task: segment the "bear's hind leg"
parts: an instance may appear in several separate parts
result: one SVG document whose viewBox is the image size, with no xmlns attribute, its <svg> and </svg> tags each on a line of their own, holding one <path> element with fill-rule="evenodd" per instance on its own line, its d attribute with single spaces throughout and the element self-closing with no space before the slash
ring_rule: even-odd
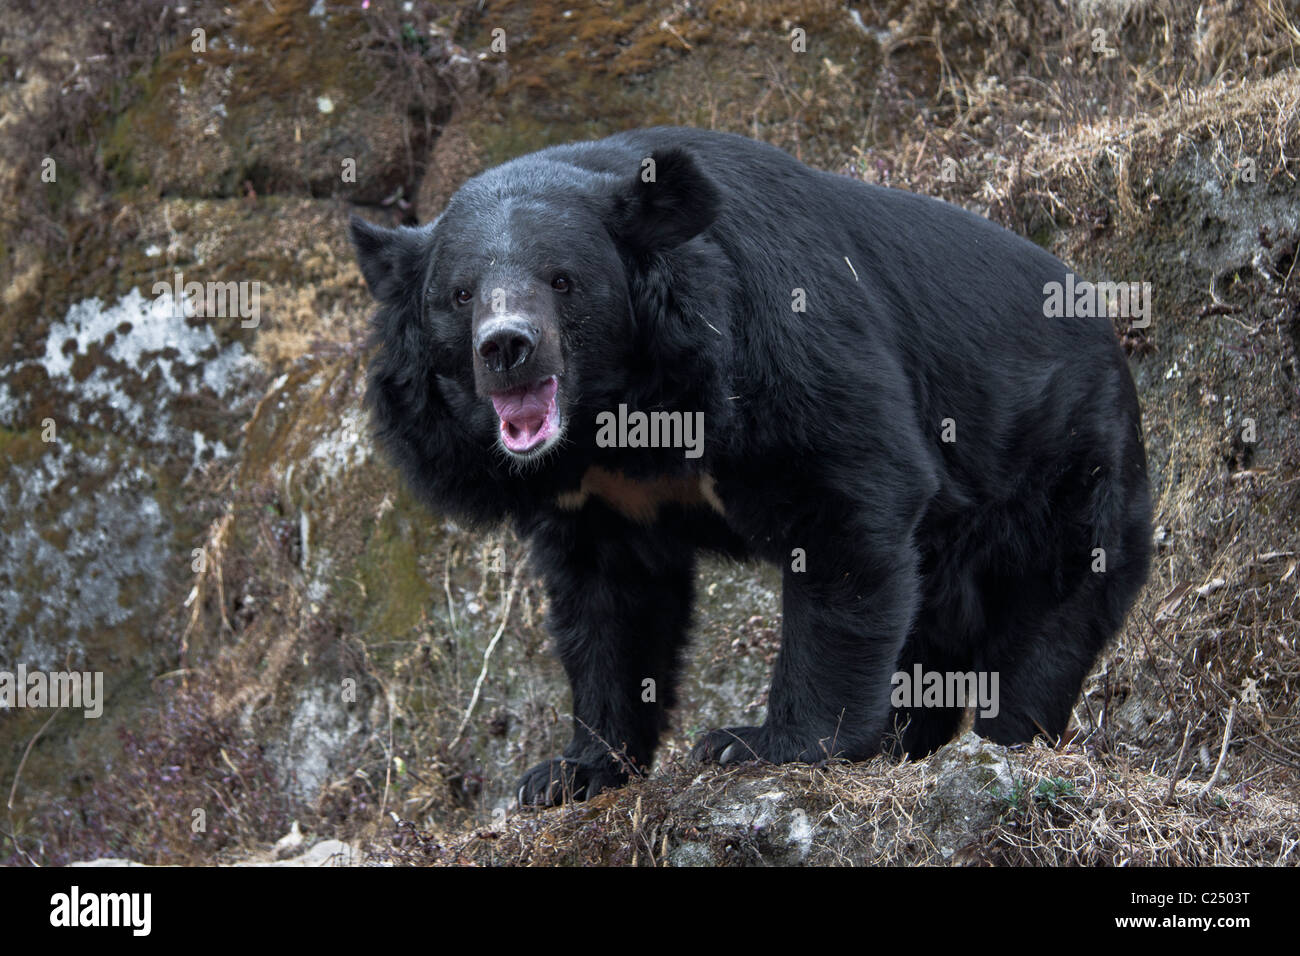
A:
<svg viewBox="0 0 1300 956">
<path fill-rule="evenodd" d="M 1107 549 L 1095 549 L 1073 590 L 1062 600 L 1050 600 L 1042 575 L 1007 587 L 1011 608 L 976 658 L 978 667 L 988 673 L 997 673 L 999 690 L 996 714 L 977 714 L 975 732 L 996 742 L 1006 744 L 1028 742 L 1041 733 L 1054 741 L 1064 734 L 1084 680 L 1108 642 L 1116 635 L 1146 579 L 1149 564 L 1150 529 L 1144 494 L 1133 498 L 1119 535 L 1099 535 L 1095 540 L 1118 542 Z M 1104 552 L 1104 570 L 1098 562 L 1098 551 Z"/>
</svg>

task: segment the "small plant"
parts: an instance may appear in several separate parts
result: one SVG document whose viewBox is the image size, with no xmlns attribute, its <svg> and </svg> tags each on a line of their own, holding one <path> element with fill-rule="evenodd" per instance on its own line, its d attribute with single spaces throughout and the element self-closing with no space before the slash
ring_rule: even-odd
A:
<svg viewBox="0 0 1300 956">
<path fill-rule="evenodd" d="M 1022 779 L 1016 781 L 1011 792 L 1006 798 L 1006 814 L 1022 814 L 1027 812 L 1034 806 L 1048 805 L 1052 807 L 1058 806 L 1060 802 L 1078 796 L 1077 789 L 1072 781 L 1060 777 L 1044 778 L 1031 788 L 1029 781 Z"/>
<path fill-rule="evenodd" d="M 1073 782 L 1059 777 L 1043 779 L 1035 789 L 1033 796 L 1036 803 L 1047 803 L 1054 807 L 1058 805 L 1059 801 L 1077 796 L 1077 791 Z"/>
<path fill-rule="evenodd" d="M 416 49 L 423 53 L 429 46 L 429 42 L 427 37 L 421 34 L 409 23 L 402 23 L 400 34 L 404 46 Z"/>
</svg>

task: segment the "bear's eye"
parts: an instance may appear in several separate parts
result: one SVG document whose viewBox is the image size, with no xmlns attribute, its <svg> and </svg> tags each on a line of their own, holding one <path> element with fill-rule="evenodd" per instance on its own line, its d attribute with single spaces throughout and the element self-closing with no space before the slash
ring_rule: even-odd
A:
<svg viewBox="0 0 1300 956">
<path fill-rule="evenodd" d="M 460 288 L 453 291 L 453 299 L 457 305 L 467 305 L 472 299 L 472 292 L 466 289 Z"/>
<path fill-rule="evenodd" d="M 554 277 L 551 284 L 553 289 L 558 292 L 565 293 L 569 292 L 572 287 L 572 283 L 568 276 L 561 274 Z"/>
</svg>

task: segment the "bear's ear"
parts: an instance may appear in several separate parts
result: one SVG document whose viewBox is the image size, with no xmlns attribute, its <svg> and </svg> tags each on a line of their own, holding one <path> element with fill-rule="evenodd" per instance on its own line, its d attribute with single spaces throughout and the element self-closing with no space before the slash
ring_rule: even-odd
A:
<svg viewBox="0 0 1300 956">
<path fill-rule="evenodd" d="M 656 151 L 643 160 L 633 180 L 615 203 L 613 230 L 619 239 L 638 252 L 650 252 L 672 248 L 696 236 L 715 220 L 721 205 L 721 193 L 686 150 L 675 147 Z"/>
<path fill-rule="evenodd" d="M 374 298 L 383 303 L 393 302 L 410 292 L 410 284 L 420 282 L 420 260 L 428 228 L 417 229 L 409 227 L 387 228 L 375 225 L 353 215 L 349 224 L 349 232 L 364 279 Z"/>
</svg>

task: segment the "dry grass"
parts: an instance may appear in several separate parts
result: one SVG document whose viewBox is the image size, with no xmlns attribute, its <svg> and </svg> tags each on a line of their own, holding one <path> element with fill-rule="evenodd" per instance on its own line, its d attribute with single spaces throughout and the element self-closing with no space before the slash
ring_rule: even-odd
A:
<svg viewBox="0 0 1300 956">
<path fill-rule="evenodd" d="M 1078 751 L 1056 752 L 1042 746 L 1029 749 L 1019 771 L 1024 774 L 1028 804 L 1008 813 L 982 840 L 970 859 L 1001 865 L 1182 866 L 1300 865 L 1300 808 L 1291 800 L 1241 784 L 1203 793 L 1201 785 L 1179 780 L 1170 797 L 1170 780 L 1130 765 L 1092 758 Z M 1051 793 L 1059 792 L 1058 780 L 1071 783 L 1066 797 L 1048 800 L 1033 796 L 1045 782 Z"/>
<path fill-rule="evenodd" d="M 740 864 L 770 862 L 790 849 L 779 831 L 801 811 L 813 833 L 806 861 L 829 865 L 1114 865 L 1300 865 L 1300 807 L 1293 801 L 1237 785 L 1202 794 L 1200 786 L 1183 782 L 1171 788 L 1170 781 L 1114 758 L 1092 758 L 1076 747 L 1057 751 L 1040 745 L 1008 752 L 1015 783 L 1012 791 L 985 797 L 995 822 L 948 857 L 935 842 L 939 779 L 935 759 L 899 764 L 880 758 L 861 765 L 744 767 L 720 770 L 675 765 L 619 793 L 604 794 L 582 805 L 505 817 L 450 840 L 439 840 L 408 825 L 399 827 L 390 847 L 371 847 L 375 857 L 403 863 L 446 865 L 663 865 L 701 860 L 681 848 L 703 848 L 708 861 Z M 733 806 L 756 800 L 786 794 L 785 810 L 765 828 L 729 815 Z"/>
</svg>

